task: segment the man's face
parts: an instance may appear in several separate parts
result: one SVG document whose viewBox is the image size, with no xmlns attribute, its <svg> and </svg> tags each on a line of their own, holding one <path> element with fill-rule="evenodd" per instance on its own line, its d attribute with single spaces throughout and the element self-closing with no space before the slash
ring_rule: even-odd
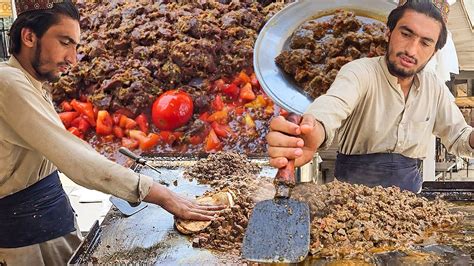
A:
<svg viewBox="0 0 474 266">
<path fill-rule="evenodd" d="M 65 16 L 61 16 L 59 23 L 52 26 L 45 32 L 41 39 L 38 39 L 34 48 L 34 55 L 32 59 L 32 66 L 36 72 L 39 79 L 45 81 L 55 82 L 60 78 L 61 74 L 67 71 L 71 65 L 77 63 L 77 45 L 80 39 L 80 27 L 78 21 Z"/>
<path fill-rule="evenodd" d="M 412 77 L 423 69 L 434 54 L 436 44 L 438 40 L 442 25 L 434 19 L 423 14 L 411 10 L 407 10 L 398 22 L 393 31 L 388 33 L 389 40 L 388 51 L 386 55 L 388 68 L 393 75 L 403 79 Z"/>
</svg>

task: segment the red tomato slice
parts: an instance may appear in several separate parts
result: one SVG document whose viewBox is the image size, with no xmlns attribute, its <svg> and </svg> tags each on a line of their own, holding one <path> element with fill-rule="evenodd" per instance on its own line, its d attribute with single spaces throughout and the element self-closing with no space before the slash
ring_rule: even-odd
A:
<svg viewBox="0 0 474 266">
<path fill-rule="evenodd" d="M 95 126 L 96 124 L 96 122 L 94 118 L 94 112 L 92 104 L 88 102 L 80 102 L 74 99 L 71 101 L 71 105 L 76 111 L 85 116 L 86 120 L 91 124 L 89 125 Z"/>
<path fill-rule="evenodd" d="M 137 140 L 128 138 L 127 137 L 123 137 L 121 140 L 121 144 L 122 146 L 127 148 L 131 150 L 135 149 L 139 146 L 139 142 Z"/>
<path fill-rule="evenodd" d="M 97 119 L 96 128 L 96 132 L 98 135 L 102 135 L 104 136 L 112 134 L 113 130 L 113 121 L 110 115 L 107 111 L 103 110 L 99 110 Z"/>
<path fill-rule="evenodd" d="M 60 105 L 61 108 L 64 112 L 68 112 L 73 111 L 73 108 L 69 102 L 65 101 L 63 101 Z"/>
<path fill-rule="evenodd" d="M 123 138 L 125 135 L 124 130 L 120 127 L 116 125 L 113 128 L 113 134 L 118 138 Z"/>
<path fill-rule="evenodd" d="M 240 98 L 244 100 L 251 101 L 255 99 L 256 97 L 256 96 L 252 89 L 252 85 L 250 83 L 246 83 L 241 89 L 240 92 Z"/>
<path fill-rule="evenodd" d="M 199 136 L 190 136 L 189 139 L 189 143 L 193 145 L 197 145 L 203 142 L 203 139 Z"/>
<path fill-rule="evenodd" d="M 135 118 L 135 121 L 142 132 L 143 131 L 144 133 L 148 133 L 149 127 L 149 123 L 147 117 L 143 113 L 139 115 Z"/>
<path fill-rule="evenodd" d="M 124 129 L 133 129 L 137 126 L 137 122 L 134 120 L 124 115 L 123 114 L 120 118 L 119 125 L 121 127 Z"/>
<path fill-rule="evenodd" d="M 232 133 L 230 126 L 226 125 L 220 125 L 219 123 L 215 122 L 214 121 L 211 125 L 211 126 L 216 134 L 216 135 L 220 137 L 225 138 L 229 137 Z"/>
<path fill-rule="evenodd" d="M 63 124 L 66 128 L 69 128 L 70 126 L 72 121 L 79 116 L 79 113 L 77 112 L 63 112 L 58 114 Z"/>
<path fill-rule="evenodd" d="M 232 84 L 226 84 L 222 90 L 222 92 L 231 97 L 232 98 L 237 98 L 239 95 L 239 91 L 240 91 L 239 87 L 235 84 L 231 83 Z"/>
<path fill-rule="evenodd" d="M 212 102 L 211 104 L 212 108 L 216 111 L 221 111 L 224 107 L 224 103 L 221 96 L 218 94 Z"/>
<path fill-rule="evenodd" d="M 222 144 L 218 137 L 213 129 L 211 129 L 207 138 L 206 137 L 205 151 L 208 152 L 216 152 L 222 149 Z"/>
</svg>

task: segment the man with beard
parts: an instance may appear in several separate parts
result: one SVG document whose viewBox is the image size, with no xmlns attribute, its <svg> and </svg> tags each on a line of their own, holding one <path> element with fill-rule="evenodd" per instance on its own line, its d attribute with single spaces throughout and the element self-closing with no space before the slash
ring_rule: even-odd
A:
<svg viewBox="0 0 474 266">
<path fill-rule="evenodd" d="M 318 149 L 329 146 L 337 135 L 339 147 L 335 170 L 335 177 L 341 181 L 372 186 L 397 186 L 405 190 L 416 192 L 420 190 L 422 182 L 418 167 L 418 161 L 426 156 L 426 148 L 433 134 L 439 137 L 450 152 L 460 156 L 473 157 L 474 135 L 471 128 L 465 121 L 459 109 L 451 99 L 443 81 L 432 72 L 423 69 L 435 53 L 445 45 L 447 36 L 447 29 L 440 10 L 430 0 L 409 0 L 391 12 L 387 20 L 388 31 L 386 35 L 388 42 L 387 55 L 380 57 L 358 59 L 343 66 L 327 94 L 316 99 L 308 108 L 298 126 L 279 117 L 271 121 L 271 131 L 267 136 L 271 164 L 276 167 L 283 167 L 288 163 L 288 159 L 296 159 L 295 166 L 306 164 Z"/>
<path fill-rule="evenodd" d="M 51 93 L 41 85 L 46 81 L 53 82 L 72 65 L 76 63 L 76 49 L 80 39 L 79 12 L 70 0 L 16 0 L 18 17 L 13 24 L 10 31 L 11 42 L 10 51 L 12 55 L 8 62 L 0 63 L 0 264 L 15 265 L 64 265 L 82 240 L 76 223 L 75 215 L 59 180 L 57 170 L 59 169 L 78 184 L 116 196 L 131 202 L 145 201 L 159 205 L 169 212 L 182 219 L 201 220 L 211 220 L 223 206 L 208 206 L 200 205 L 182 198 L 156 182 L 150 177 L 138 174 L 103 157 L 86 143 L 65 130 L 51 100 Z"/>
</svg>

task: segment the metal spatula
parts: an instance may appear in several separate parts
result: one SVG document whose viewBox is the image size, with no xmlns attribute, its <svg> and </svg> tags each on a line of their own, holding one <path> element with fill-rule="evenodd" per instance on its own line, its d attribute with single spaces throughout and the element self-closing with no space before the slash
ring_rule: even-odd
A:
<svg viewBox="0 0 474 266">
<path fill-rule="evenodd" d="M 304 260 L 308 253 L 310 241 L 310 214 L 308 205 L 302 202 L 290 199 L 291 188 L 295 185 L 294 165 L 294 161 L 289 161 L 288 165 L 284 168 L 278 170 L 275 179 L 276 193 L 274 199 L 258 202 L 252 212 L 244 238 L 242 252 L 243 258 L 251 261 L 273 263 L 271 262 L 292 263 L 296 263 Z M 289 121 L 297 123 L 299 119 L 297 115 L 291 114 L 288 118 Z"/>
</svg>

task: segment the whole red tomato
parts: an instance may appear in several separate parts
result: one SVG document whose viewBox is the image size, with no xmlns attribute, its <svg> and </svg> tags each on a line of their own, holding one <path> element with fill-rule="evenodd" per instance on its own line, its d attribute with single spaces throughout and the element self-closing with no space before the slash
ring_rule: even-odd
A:
<svg viewBox="0 0 474 266">
<path fill-rule="evenodd" d="M 171 131 L 184 125 L 191 119 L 193 112 L 193 103 L 192 99 L 189 94 L 183 91 L 177 90 L 172 90 L 164 93 L 158 97 L 153 104 L 152 111 L 152 120 L 158 129 L 163 130 L 169 130 Z"/>
</svg>

